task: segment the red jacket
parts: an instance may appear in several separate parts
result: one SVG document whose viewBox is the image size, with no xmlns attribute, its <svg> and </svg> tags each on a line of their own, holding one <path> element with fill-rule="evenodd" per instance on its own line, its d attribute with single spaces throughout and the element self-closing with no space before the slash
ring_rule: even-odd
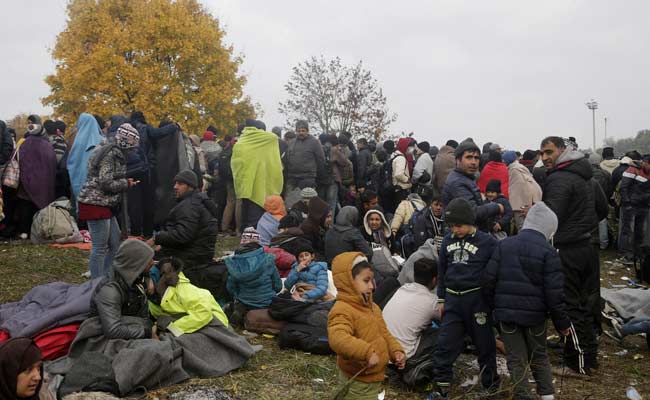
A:
<svg viewBox="0 0 650 400">
<path fill-rule="evenodd" d="M 495 179 L 501 181 L 501 193 L 507 198 L 509 198 L 509 194 L 508 190 L 509 186 L 509 172 L 507 166 L 501 162 L 490 161 L 485 166 L 481 172 L 477 183 L 481 193 L 486 193 L 486 187 L 489 181 Z"/>
<path fill-rule="evenodd" d="M 286 278 L 291 270 L 293 263 L 295 263 L 296 259 L 293 255 L 281 248 L 273 248 L 264 246 L 264 252 L 275 256 L 275 264 L 277 268 L 281 278 Z"/>
</svg>

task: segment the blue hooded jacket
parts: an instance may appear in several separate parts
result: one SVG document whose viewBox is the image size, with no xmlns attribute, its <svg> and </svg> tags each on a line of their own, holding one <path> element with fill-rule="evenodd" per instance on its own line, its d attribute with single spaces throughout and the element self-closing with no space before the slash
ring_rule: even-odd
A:
<svg viewBox="0 0 650 400">
<path fill-rule="evenodd" d="M 305 293 L 302 297 L 306 300 L 317 300 L 324 296 L 327 292 L 328 284 L 328 265 L 324 262 L 313 262 L 306 268 L 299 272 L 297 270 L 298 262 L 295 262 L 288 276 L 285 281 L 285 287 L 289 289 L 298 282 L 304 282 L 315 286 L 315 288 Z"/>
<path fill-rule="evenodd" d="M 271 304 L 271 300 L 283 287 L 282 282 L 275 264 L 275 255 L 265 253 L 263 247 L 241 254 L 236 254 L 231 257 L 226 258 L 225 262 L 228 270 L 227 287 L 228 292 L 238 301 L 249 307 L 256 309 L 265 308 Z"/>
<path fill-rule="evenodd" d="M 102 132 L 95 118 L 90 114 L 86 113 L 82 113 L 79 117 L 77 124 L 77 133 L 69 153 L 67 161 L 67 167 L 70 179 L 72 190 L 75 198 L 78 198 L 80 192 L 87 179 L 88 161 L 94 149 L 103 139 Z"/>
</svg>

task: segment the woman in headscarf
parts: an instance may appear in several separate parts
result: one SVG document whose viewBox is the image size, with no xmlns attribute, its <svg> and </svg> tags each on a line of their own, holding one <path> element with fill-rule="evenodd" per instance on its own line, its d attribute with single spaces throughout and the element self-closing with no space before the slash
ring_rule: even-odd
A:
<svg viewBox="0 0 650 400">
<path fill-rule="evenodd" d="M 77 130 L 76 135 L 68 156 L 67 164 L 73 195 L 77 199 L 86 181 L 88 161 L 93 150 L 100 142 L 103 138 L 101 129 L 95 118 L 90 114 L 86 113 L 82 113 L 79 118 L 76 126 Z"/>
<path fill-rule="evenodd" d="M 26 239 L 31 229 L 31 224 L 34 214 L 39 210 L 46 207 L 55 200 L 56 163 L 56 155 L 47 138 L 47 133 L 41 123 L 40 117 L 31 114 L 28 118 L 28 131 L 25 135 L 25 140 L 18 150 L 18 159 L 20 171 L 20 182 L 18 187 L 16 208 L 17 218 L 17 231 L 21 239 Z"/>
<path fill-rule="evenodd" d="M 256 229 L 260 236 L 261 243 L 266 246 L 270 245 L 271 239 L 278 234 L 279 221 L 287 214 L 282 196 L 276 195 L 271 195 L 266 198 L 264 204 L 265 212 L 258 222 Z"/>
<path fill-rule="evenodd" d="M 130 123 L 125 123 L 120 126 L 114 138 L 109 139 L 98 147 L 93 152 L 88 165 L 87 180 L 78 196 L 78 203 L 79 219 L 87 221 L 92 241 L 92 245 L 90 257 L 90 270 L 92 278 L 110 276 L 110 267 L 120 244 L 120 231 L 116 217 L 116 211 L 121 205 L 121 200 L 128 188 L 135 185 L 139 182 L 126 177 L 126 153 L 132 149 L 137 148 L 139 141 L 139 133 Z"/>
<path fill-rule="evenodd" d="M 42 353 L 32 339 L 28 338 L 13 338 L 0 345 L 0 400 L 38 400 L 42 384 L 43 362 Z"/>
</svg>

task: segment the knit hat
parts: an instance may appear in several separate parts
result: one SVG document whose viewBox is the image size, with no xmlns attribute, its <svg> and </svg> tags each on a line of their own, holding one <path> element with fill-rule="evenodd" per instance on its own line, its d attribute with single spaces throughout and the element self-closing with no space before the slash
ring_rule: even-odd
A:
<svg viewBox="0 0 650 400">
<path fill-rule="evenodd" d="M 259 234 L 256 230 L 256 229 L 252 227 L 247 227 L 243 232 L 241 236 L 240 243 L 240 245 L 243 245 L 251 243 L 256 243 L 260 244 L 261 243 L 261 239 Z"/>
<path fill-rule="evenodd" d="M 301 190 L 300 195 L 302 199 L 310 199 L 318 196 L 317 192 L 314 188 L 308 187 L 306 187 Z"/>
<path fill-rule="evenodd" d="M 116 132 L 115 138 L 118 146 L 123 149 L 127 149 L 134 148 L 139 146 L 140 138 L 139 132 L 129 123 L 122 123 L 118 128 Z"/>
<path fill-rule="evenodd" d="M 496 151 L 502 147 L 499 144 L 495 143 L 491 143 L 489 147 L 489 150 L 492 151 Z"/>
<path fill-rule="evenodd" d="M 486 188 L 486 192 L 492 192 L 501 193 L 501 181 L 497 179 L 491 179 L 487 184 Z"/>
<path fill-rule="evenodd" d="M 474 225 L 476 217 L 474 209 L 468 201 L 462 198 L 455 198 L 449 203 L 445 209 L 444 214 L 444 219 L 446 223 L 451 224 L 463 224 Z"/>
<path fill-rule="evenodd" d="M 205 141 L 214 141 L 215 136 L 213 132 L 209 131 L 204 131 L 202 139 Z"/>
<path fill-rule="evenodd" d="M 294 247 L 294 254 L 293 254 L 297 259 L 301 253 L 305 252 L 309 252 L 310 254 L 314 254 L 314 250 L 312 245 L 310 241 L 306 240 L 299 240 Z"/>
<path fill-rule="evenodd" d="M 502 158 L 503 162 L 507 165 L 509 165 L 515 161 L 516 159 L 517 161 L 517 155 L 515 151 L 510 150 L 503 153 Z"/>
<path fill-rule="evenodd" d="M 609 159 L 614 158 L 614 149 L 611 147 L 604 147 L 602 150 L 602 158 L 605 159 Z"/>
<path fill-rule="evenodd" d="M 184 170 L 180 172 L 174 177 L 174 182 L 184 183 L 193 188 L 197 188 L 198 186 L 198 179 L 195 173 L 191 170 Z"/>
<path fill-rule="evenodd" d="M 41 120 L 40 116 L 33 114 L 28 116 L 27 120 L 30 124 L 34 124 L 41 125 Z"/>
<path fill-rule="evenodd" d="M 452 139 L 453 140 L 448 140 L 445 145 L 451 147 L 455 149 L 458 147 L 458 142 Z"/>
<path fill-rule="evenodd" d="M 47 120 L 43 123 L 43 127 L 46 131 L 48 135 L 56 135 L 57 128 L 55 122 L 51 120 Z"/>
<path fill-rule="evenodd" d="M 424 141 L 417 144 L 418 149 L 419 149 L 425 153 L 429 153 L 430 149 L 430 144 L 426 141 Z"/>
<path fill-rule="evenodd" d="M 395 148 L 395 144 L 392 140 L 388 140 L 383 143 L 383 147 L 386 151 L 388 154 L 392 154 L 394 152 Z"/>
<path fill-rule="evenodd" d="M 299 129 L 305 129 L 309 130 L 309 126 L 307 121 L 305 120 L 298 120 L 296 123 L 295 127 L 296 131 Z"/>
<path fill-rule="evenodd" d="M 524 160 L 533 160 L 537 155 L 537 151 L 528 149 L 530 150 L 527 150 L 523 153 L 522 158 Z"/>
<path fill-rule="evenodd" d="M 470 141 L 463 141 L 465 142 L 460 143 L 456 149 L 455 150 L 455 158 L 457 159 L 461 159 L 464 153 L 467 152 L 478 152 L 480 155 L 480 150 L 478 146 L 474 143 Z"/>
<path fill-rule="evenodd" d="M 429 152 L 430 156 L 433 157 L 437 156 L 439 152 L 439 148 L 436 146 L 431 146 Z"/>
</svg>

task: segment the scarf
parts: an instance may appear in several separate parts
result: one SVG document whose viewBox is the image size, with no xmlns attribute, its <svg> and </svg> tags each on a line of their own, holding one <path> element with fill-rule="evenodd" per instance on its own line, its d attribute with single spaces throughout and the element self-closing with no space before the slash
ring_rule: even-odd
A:
<svg viewBox="0 0 650 400">
<path fill-rule="evenodd" d="M 0 346 L 0 400 L 15 400 L 19 398 L 16 395 L 16 390 L 17 378 L 19 374 L 43 359 L 41 352 L 32 339 L 26 338 L 15 338 L 9 340 Z M 28 398 L 21 398 L 21 400 L 37 400 L 39 397 L 39 392 L 42 385 L 42 378 L 36 390 L 35 395 Z"/>
<path fill-rule="evenodd" d="M 68 156 L 67 166 L 69 174 L 72 190 L 75 198 L 78 198 L 80 192 L 87 179 L 87 170 L 88 160 L 94 148 L 99 144 L 103 137 L 101 130 L 97 122 L 93 116 L 87 113 L 82 113 L 79 118 L 77 124 L 77 133 Z"/>
</svg>

